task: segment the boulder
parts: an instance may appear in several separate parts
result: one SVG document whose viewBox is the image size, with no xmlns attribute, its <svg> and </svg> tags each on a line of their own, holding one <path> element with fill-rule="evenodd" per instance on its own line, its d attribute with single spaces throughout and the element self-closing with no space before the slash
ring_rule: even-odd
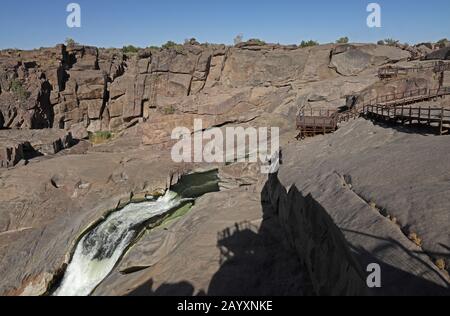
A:
<svg viewBox="0 0 450 316">
<path fill-rule="evenodd" d="M 425 60 L 450 60 L 450 47 L 445 47 L 429 54 L 425 57 Z"/>
</svg>

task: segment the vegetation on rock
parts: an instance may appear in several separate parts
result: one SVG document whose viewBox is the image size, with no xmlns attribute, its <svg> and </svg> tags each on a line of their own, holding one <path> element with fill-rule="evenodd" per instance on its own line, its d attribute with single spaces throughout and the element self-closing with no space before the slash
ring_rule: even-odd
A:
<svg viewBox="0 0 450 316">
<path fill-rule="evenodd" d="M 339 38 L 336 42 L 338 44 L 345 44 L 349 43 L 349 38 L 347 37 L 343 37 Z"/>
<path fill-rule="evenodd" d="M 113 134 L 111 132 L 107 131 L 98 131 L 100 132 L 90 133 L 89 134 L 89 141 L 94 144 L 101 144 L 106 142 L 112 139 L 113 138 Z"/>
<path fill-rule="evenodd" d="M 320 44 L 316 41 L 312 40 L 307 40 L 309 41 L 302 41 L 300 45 L 300 47 L 304 48 L 309 47 L 311 47 L 319 45 Z"/>
<path fill-rule="evenodd" d="M 30 97 L 30 93 L 25 89 L 22 83 L 22 82 L 17 79 L 14 79 L 11 83 L 10 89 L 14 94 L 20 101 L 25 101 Z"/>
</svg>

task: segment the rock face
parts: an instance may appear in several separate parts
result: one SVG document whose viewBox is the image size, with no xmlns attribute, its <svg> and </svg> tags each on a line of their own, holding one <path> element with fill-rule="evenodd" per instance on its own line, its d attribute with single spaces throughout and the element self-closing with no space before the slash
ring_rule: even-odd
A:
<svg viewBox="0 0 450 316">
<path fill-rule="evenodd" d="M 122 130 L 135 123 L 152 117 L 159 113 L 165 114 L 193 112 L 202 115 L 217 115 L 217 111 L 228 111 L 238 104 L 248 107 L 266 102 L 283 102 L 282 98 L 273 99 L 283 93 L 283 89 L 294 89 L 295 95 L 300 85 L 310 82 L 336 78 L 335 74 L 327 66 L 332 51 L 331 67 L 344 76 L 352 76 L 381 64 L 406 59 L 410 54 L 398 48 L 371 45 L 341 46 L 327 45 L 304 49 L 294 47 L 253 43 L 241 44 L 234 48 L 221 45 L 199 45 L 194 43 L 171 49 L 152 51 L 143 51 L 134 55 L 125 55 L 119 50 L 108 50 L 82 46 L 67 47 L 60 45 L 55 48 L 32 51 L 0 51 L 0 108 L 7 128 L 41 128 L 54 127 L 72 131 L 75 136 L 85 137 L 87 132 Z M 216 99 L 222 97 L 224 104 L 216 104 Z"/>
<path fill-rule="evenodd" d="M 364 46 L 350 45 L 342 45 L 335 48 L 332 52 L 330 67 L 336 70 L 339 74 L 346 76 L 353 76 L 358 74 L 371 67 L 378 66 L 391 62 L 397 62 L 408 59 L 411 55 L 410 53 L 391 46 L 365 45 Z"/>
<path fill-rule="evenodd" d="M 377 295 L 448 295 L 448 275 L 435 264 L 441 260 L 448 261 L 448 245 L 450 241 L 447 228 L 449 222 L 447 193 L 449 189 L 445 173 L 446 168 L 442 153 L 447 151 L 448 143 L 445 137 L 426 138 L 420 135 L 405 134 L 395 130 L 376 126 L 366 120 L 361 119 L 351 123 L 329 136 L 312 139 L 302 144 L 292 144 L 284 147 L 283 154 L 284 163 L 278 176 L 280 182 L 272 181 L 271 201 L 280 212 L 287 212 L 291 209 L 297 209 L 304 203 L 301 196 L 310 195 L 323 208 L 344 235 L 355 257 L 363 268 L 372 263 L 380 264 L 386 282 L 382 288 L 373 292 Z M 303 211 L 292 217 L 282 216 L 289 226 L 294 219 L 299 221 L 308 214 L 308 207 Z M 408 172 L 413 169 L 420 172 L 421 181 L 416 178 L 417 173 Z M 336 249 L 317 245 L 316 250 Z M 314 252 L 310 256 L 321 256 Z M 293 242 L 299 247 L 302 243 Z"/>
<path fill-rule="evenodd" d="M 441 49 L 434 52 L 432 52 L 425 57 L 426 60 L 450 60 L 450 47 L 445 47 Z"/>
<path fill-rule="evenodd" d="M 119 205 L 129 202 L 131 196 L 163 190 L 175 183 L 179 175 L 198 169 L 216 167 L 220 170 L 222 191 L 202 197 L 187 215 L 143 236 L 126 254 L 113 273 L 99 287 L 94 294 L 200 294 L 271 295 L 308 293 L 310 286 L 318 293 L 360 293 L 360 280 L 355 275 L 373 257 L 387 269 L 388 276 L 411 292 L 425 279 L 424 291 L 442 289 L 444 273 L 433 265 L 447 246 L 444 207 L 444 197 L 448 195 L 444 173 L 447 149 L 444 138 L 427 141 L 358 122 L 326 138 L 315 139 L 311 144 L 295 142 L 295 118 L 300 108 L 338 108 L 345 105 L 349 96 L 376 94 L 434 85 L 433 74 L 378 83 L 377 66 L 406 60 L 411 54 L 402 48 L 367 45 L 324 45 L 308 48 L 263 44 L 255 42 L 232 46 L 191 44 L 163 50 L 144 50 L 128 56 L 121 51 L 81 46 L 52 48 L 27 52 L 0 51 L 0 109 L 6 130 L 0 130 L 0 161 L 5 168 L 0 168 L 0 284 L 0 294 L 43 295 L 66 267 L 75 241 L 86 228 Z M 175 127 L 192 128 L 194 119 L 203 119 L 203 127 L 280 127 L 282 148 L 286 148 L 284 165 L 277 178 L 267 182 L 255 164 L 209 165 L 175 164 L 170 156 L 171 134 Z M 78 139 L 99 131 L 113 131 L 115 138 L 105 144 L 55 153 L 70 142 L 69 134 Z M 401 230 L 363 200 L 372 200 L 389 211 L 391 218 L 402 224 Z M 47 157 L 24 163 L 30 147 Z M 421 248 L 411 242 L 403 231 L 407 228 L 422 239 Z M 333 258 L 345 259 L 342 266 L 329 267 L 329 260 L 322 260 L 330 252 Z M 417 177 L 417 166 L 427 171 L 426 180 L 411 188 Z M 333 287 L 325 280 L 323 270 L 337 277 Z M 337 276 L 343 266 L 350 268 L 348 278 Z M 432 183 L 441 189 L 425 194 L 427 185 Z M 403 293 L 392 284 L 383 293 Z M 404 174 L 394 177 L 395 171 L 407 167 Z M 394 191 L 384 187 L 386 181 L 396 186 Z M 371 234 L 382 239 L 365 236 L 347 230 Z M 350 246 L 352 254 L 348 255 L 342 239 Z M 435 167 L 444 162 L 442 171 Z M 385 160 L 394 162 L 391 169 Z M 389 179 L 383 182 L 379 173 Z M 263 190 L 265 184 L 274 188 Z"/>
<path fill-rule="evenodd" d="M 7 130 L 1 132 L 0 137 L 0 167 L 8 168 L 14 166 L 22 160 L 28 160 L 40 156 L 53 155 L 64 149 L 70 148 L 74 143 L 71 133 L 62 130 L 50 129 L 46 129 L 44 130 Z"/>
</svg>

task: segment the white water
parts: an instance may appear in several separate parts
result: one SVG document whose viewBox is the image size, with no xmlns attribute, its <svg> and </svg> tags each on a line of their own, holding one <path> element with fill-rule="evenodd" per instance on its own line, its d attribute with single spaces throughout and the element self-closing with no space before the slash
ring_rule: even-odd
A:
<svg viewBox="0 0 450 316">
<path fill-rule="evenodd" d="M 53 295 L 58 296 L 88 296 L 109 274 L 113 269 L 125 250 L 133 240 L 139 232 L 141 225 L 153 217 L 163 214 L 181 205 L 184 201 L 175 193 L 168 191 L 165 196 L 161 197 L 156 201 L 151 201 L 135 204 L 130 204 L 121 210 L 111 214 L 107 219 L 84 236 L 79 242 L 59 288 L 55 291 Z"/>
</svg>

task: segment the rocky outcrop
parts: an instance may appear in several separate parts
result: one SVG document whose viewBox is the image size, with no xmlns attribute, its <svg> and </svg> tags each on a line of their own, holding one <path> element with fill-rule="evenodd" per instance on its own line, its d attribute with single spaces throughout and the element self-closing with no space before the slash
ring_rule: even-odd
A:
<svg viewBox="0 0 450 316">
<path fill-rule="evenodd" d="M 174 163 L 170 156 L 170 136 L 174 127 L 184 126 L 191 129 L 194 118 L 203 118 L 204 128 L 233 126 L 248 127 L 280 126 L 283 149 L 286 144 L 285 165 L 279 173 L 281 204 L 270 197 L 271 211 L 261 224 L 261 191 L 256 183 L 260 175 L 256 165 L 247 165 L 233 173 L 234 183 L 221 183 L 222 190 L 235 190 L 205 196 L 188 216 L 171 224 L 170 228 L 146 236 L 124 256 L 124 260 L 94 294 L 127 293 L 143 289 L 147 293 L 149 280 L 162 289 L 157 293 L 167 293 L 164 282 L 192 281 L 199 293 L 227 294 L 224 280 L 242 270 L 241 278 L 231 287 L 239 294 L 261 293 L 265 294 L 294 293 L 281 284 L 297 284 L 300 269 L 295 264 L 300 257 L 310 270 L 324 255 L 328 246 L 337 250 L 329 253 L 344 259 L 345 266 L 356 271 L 343 252 L 342 233 L 349 248 L 384 263 L 390 277 L 401 285 L 418 284 L 424 279 L 439 289 L 443 272 L 428 268 L 443 250 L 438 244 L 447 244 L 441 203 L 444 199 L 437 193 L 431 200 L 422 194 L 426 187 L 407 188 L 418 179 L 410 151 L 416 140 L 397 135 L 353 125 L 305 149 L 305 143 L 294 143 L 295 117 L 300 108 L 338 108 L 346 104 L 348 96 L 365 92 L 369 95 L 430 85 L 429 78 L 420 77 L 376 86 L 378 65 L 407 59 L 409 54 L 400 48 L 369 45 L 340 46 L 332 44 L 308 48 L 290 47 L 252 42 L 233 47 L 191 44 L 162 50 L 142 50 L 136 54 L 125 54 L 120 50 L 79 46 L 54 48 L 29 52 L 6 51 L 0 52 L 0 108 L 5 120 L 2 135 L 15 132 L 39 132 L 28 128 L 39 128 L 52 125 L 64 134 L 46 139 L 43 134 L 35 137 L 42 143 L 29 142 L 40 151 L 52 154 L 56 144 L 69 132 L 76 138 L 87 137 L 87 132 L 114 131 L 114 138 L 107 143 L 84 149 L 81 154 L 65 151 L 48 159 L 43 158 L 0 170 L 0 256 L 0 294 L 43 294 L 62 271 L 70 258 L 69 254 L 81 232 L 108 212 L 129 201 L 134 194 L 158 192 L 177 181 L 171 175 L 191 171 L 195 166 Z M 412 267 L 407 264 L 412 257 L 402 252 L 403 246 L 410 252 L 420 251 L 404 233 L 363 200 L 372 198 L 381 200 L 400 222 L 423 239 L 423 251 Z M 428 143 L 422 139 L 418 141 L 425 149 L 417 159 L 430 175 L 424 183 L 433 183 L 445 193 L 445 173 L 435 173 L 440 162 L 423 153 L 433 152 L 433 158 L 445 157 L 446 144 L 439 153 L 440 143 Z M 369 179 L 377 179 L 387 162 L 394 161 L 396 170 L 409 165 L 400 191 L 382 190 L 385 181 L 371 187 Z M 2 155 L 9 166 L 16 163 L 32 135 L 25 134 L 19 141 L 12 141 Z M 315 290 L 320 293 L 338 293 L 337 286 L 327 283 L 320 271 L 306 271 L 315 281 Z M 338 285 L 343 286 L 345 293 L 362 293 L 352 271 L 350 278 L 338 277 Z M 314 232 L 308 236 L 294 224 L 314 225 L 328 237 L 320 241 Z M 418 211 L 404 203 L 397 204 L 392 196 L 401 196 L 401 202 L 412 198 L 410 189 L 417 193 Z M 373 234 L 393 241 L 386 250 L 377 238 L 362 237 L 345 229 Z M 273 227 L 264 225 L 269 221 L 280 222 L 274 243 L 270 242 Z M 249 221 L 257 227 L 227 229 L 240 221 Z M 392 169 L 387 168 L 383 175 L 398 186 Z M 319 264 L 320 268 L 336 276 L 338 268 Z M 386 140 L 395 139 L 400 145 L 396 152 Z M 434 201 L 432 215 L 424 212 L 429 201 Z M 302 249 L 295 237 L 306 239 L 307 248 Z M 367 264 L 362 255 L 355 257 L 361 267 Z M 264 262 L 255 274 L 251 274 L 256 262 Z M 353 54 L 360 56 L 354 64 L 347 59 Z M 280 248 L 285 241 L 297 248 Z M 300 194 L 289 193 L 294 184 Z M 245 241 L 237 246 L 234 238 Z M 386 290 L 395 293 L 395 285 Z M 229 166 L 219 165 L 221 171 Z M 254 239 L 259 245 L 253 248 Z"/>
<path fill-rule="evenodd" d="M 340 74 L 346 76 L 353 76 L 358 74 L 371 67 L 377 67 L 387 63 L 393 63 L 406 60 L 411 57 L 410 53 L 392 46 L 366 45 L 352 45 L 349 44 L 345 45 L 339 45 L 331 52 L 331 58 L 330 67 L 336 70 Z"/>
<path fill-rule="evenodd" d="M 175 111 L 182 113 L 197 111 L 199 115 L 214 115 L 237 106 L 253 104 L 252 95 L 259 94 L 258 104 L 274 102 L 276 97 L 282 104 L 286 99 L 285 88 L 292 89 L 295 95 L 307 83 L 336 78 L 336 73 L 327 67 L 331 55 L 331 65 L 340 75 L 352 76 L 386 63 L 402 60 L 410 56 L 403 50 L 393 47 L 370 45 L 326 45 L 303 49 L 298 47 L 249 42 L 232 47 L 221 45 L 201 45 L 193 43 L 162 50 L 142 50 L 137 54 L 125 55 L 121 50 L 97 48 L 77 45 L 68 47 L 60 45 L 55 48 L 27 52 L 17 51 L 4 51 L 0 53 L 0 109 L 5 119 L 5 128 L 39 128 L 54 127 L 72 131 L 75 137 L 86 137 L 87 133 L 107 130 L 118 131 L 159 114 L 171 114 Z M 223 96 L 225 103 L 207 103 Z M 265 90 L 273 92 L 261 95 L 259 91 Z M 247 97 L 241 97 L 244 89 Z"/>
<path fill-rule="evenodd" d="M 42 130 L 4 130 L 0 135 L 0 167 L 6 168 L 13 167 L 21 161 L 25 161 L 40 156 L 54 155 L 62 150 L 69 148 L 74 144 L 71 133 L 62 130 L 50 129 L 46 129 Z"/>
<path fill-rule="evenodd" d="M 445 47 L 441 49 L 434 52 L 432 52 L 425 57 L 426 60 L 450 60 L 450 47 Z"/>
<path fill-rule="evenodd" d="M 270 192 L 281 192 L 271 198 L 272 204 L 279 205 L 280 212 L 292 213 L 291 217 L 282 217 L 288 226 L 308 215 L 307 208 L 303 208 L 302 196 L 310 195 L 326 212 L 344 235 L 349 247 L 362 269 L 373 263 L 379 264 L 382 272 L 382 288 L 370 291 L 375 295 L 449 295 L 449 278 L 444 266 L 438 262 L 448 262 L 448 246 L 450 242 L 447 231 L 448 217 L 447 180 L 442 171 L 446 169 L 442 154 L 447 151 L 448 143 L 445 137 L 430 138 L 412 134 L 407 134 L 377 126 L 362 119 L 350 123 L 332 135 L 313 139 L 302 144 L 291 144 L 283 148 L 283 162 L 278 177 L 281 184 L 280 191 L 275 188 Z M 329 248 L 317 245 L 314 256 Z M 301 249 L 305 247 L 301 238 L 294 243 Z M 420 170 L 421 181 L 417 181 L 416 174 L 410 170 Z M 317 225 L 309 228 L 313 237 Z"/>
<path fill-rule="evenodd" d="M 369 294 L 364 274 L 364 270 L 354 257 L 344 236 L 326 211 L 311 195 L 303 196 L 294 185 L 288 192 L 282 185 L 275 174 L 270 176 L 262 193 L 263 205 L 268 209 L 265 213 L 275 214 L 279 219 L 288 242 L 306 268 L 315 293 L 320 296 L 364 296 Z"/>
</svg>

